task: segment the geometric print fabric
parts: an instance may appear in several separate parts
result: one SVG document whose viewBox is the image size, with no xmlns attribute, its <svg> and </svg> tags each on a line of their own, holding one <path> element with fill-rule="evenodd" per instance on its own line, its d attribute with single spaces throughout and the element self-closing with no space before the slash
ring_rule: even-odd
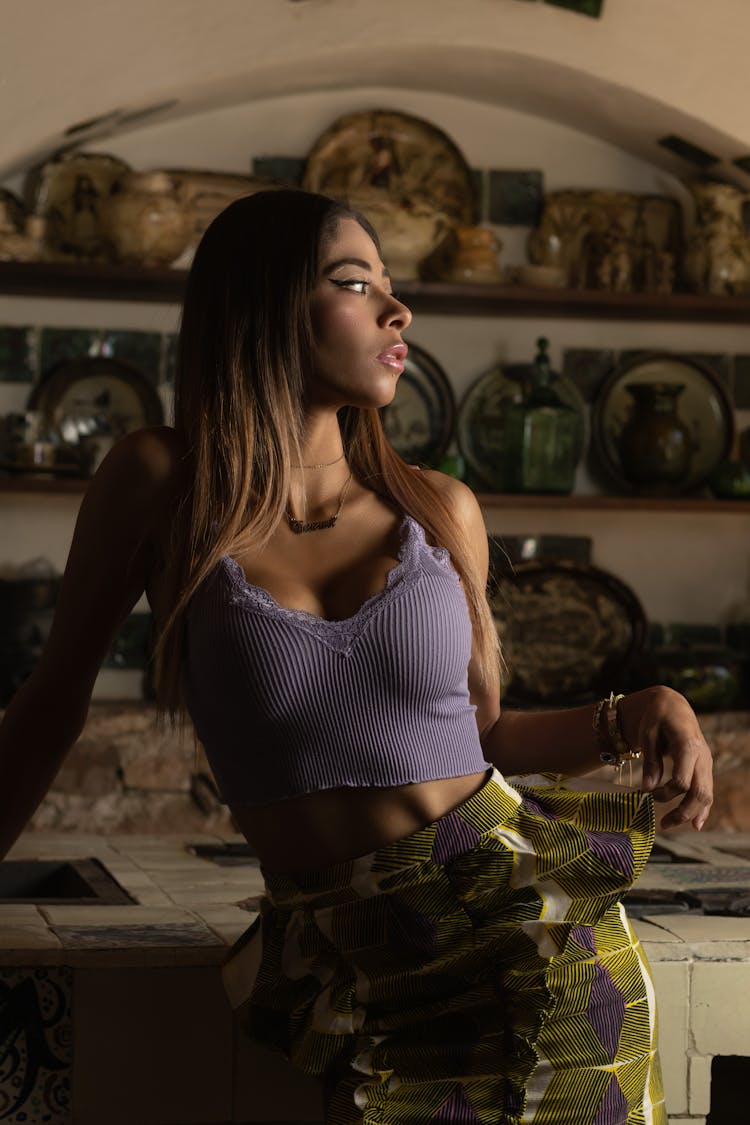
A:
<svg viewBox="0 0 750 1125">
<path fill-rule="evenodd" d="M 452 1122 L 486 1125 L 667 1125 L 657 1053 L 653 989 L 643 953 L 619 901 L 645 865 L 654 837 L 652 797 L 626 791 L 588 792 L 565 787 L 563 779 L 534 777 L 534 787 L 510 786 L 495 770 L 480 791 L 444 818 L 369 855 L 313 873 L 268 877 L 261 915 L 229 954 L 235 983 L 249 965 L 238 1013 L 249 1034 L 283 1050 L 297 1067 L 327 1082 L 327 1125 L 427 1125 Z"/>
</svg>

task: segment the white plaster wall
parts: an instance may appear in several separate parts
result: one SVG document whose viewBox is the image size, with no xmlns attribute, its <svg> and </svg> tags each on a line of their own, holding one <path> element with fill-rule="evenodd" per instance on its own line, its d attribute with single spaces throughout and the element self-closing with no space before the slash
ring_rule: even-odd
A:
<svg viewBox="0 0 750 1125">
<path fill-rule="evenodd" d="M 750 129 L 746 112 L 746 48 L 750 16 L 746 0 L 606 0 L 602 20 L 591 20 L 545 4 L 503 0 L 400 0 L 304 0 L 212 0 L 129 0 L 77 0 L 63 5 L 47 0 L 5 0 L 0 69 L 8 98 L 0 99 L 0 170 L 23 166 L 33 156 L 56 146 L 68 126 L 108 111 L 134 109 L 176 98 L 175 114 L 190 113 L 200 106 L 227 104 L 289 92 L 377 83 L 470 95 L 490 103 L 520 106 L 604 137 L 615 131 L 623 145 L 648 149 L 657 133 L 688 130 L 690 137 L 730 159 L 750 147 Z"/>
</svg>

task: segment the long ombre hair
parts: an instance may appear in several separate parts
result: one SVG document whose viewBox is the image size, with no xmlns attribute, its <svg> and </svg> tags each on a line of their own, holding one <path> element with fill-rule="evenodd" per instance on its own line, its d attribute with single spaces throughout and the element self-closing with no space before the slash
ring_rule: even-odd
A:
<svg viewBox="0 0 750 1125">
<path fill-rule="evenodd" d="M 262 550 L 284 517 L 291 481 L 291 465 L 301 464 L 305 417 L 303 392 L 314 341 L 309 302 L 318 279 L 321 252 L 342 218 L 356 219 L 378 247 L 377 235 L 365 218 L 339 202 L 318 194 L 282 189 L 261 192 L 234 202 L 211 223 L 197 250 L 187 283 L 176 357 L 174 425 L 185 451 L 186 485 L 166 540 L 164 563 L 175 601 L 155 648 L 155 684 L 160 713 L 174 719 L 185 717 L 179 682 L 187 606 L 196 590 L 223 557 L 244 542 Z M 345 456 L 356 478 L 412 516 L 445 548 L 462 580 L 484 680 L 491 684 L 499 666 L 499 644 L 482 577 L 473 563 L 471 546 L 439 489 L 423 473 L 415 472 L 387 442 L 378 409 L 346 406 L 338 412 Z"/>
</svg>

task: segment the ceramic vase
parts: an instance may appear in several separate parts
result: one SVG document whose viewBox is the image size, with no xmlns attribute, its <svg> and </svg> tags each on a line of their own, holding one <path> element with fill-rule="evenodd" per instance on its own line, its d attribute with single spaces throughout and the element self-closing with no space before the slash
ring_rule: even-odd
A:
<svg viewBox="0 0 750 1125">
<path fill-rule="evenodd" d="M 498 283 L 501 278 L 498 259 L 502 244 L 491 229 L 477 226 L 460 226 L 455 228 L 455 233 L 457 249 L 449 275 L 452 280 L 485 283 Z"/>
<path fill-rule="evenodd" d="M 687 245 L 683 272 L 686 284 L 695 291 L 719 295 L 744 294 L 750 287 L 750 238 L 745 229 L 744 210 L 750 199 L 750 194 L 728 184 L 714 183 L 697 183 L 690 186 L 695 203 L 695 225 Z"/>
<path fill-rule="evenodd" d="M 694 441 L 688 426 L 678 414 L 678 399 L 684 388 L 684 384 L 670 383 L 630 383 L 625 388 L 635 401 L 633 411 L 620 433 L 618 443 L 623 476 L 640 491 L 657 494 L 674 492 L 686 478 L 690 469 Z"/>
<path fill-rule="evenodd" d="M 395 202 L 378 193 L 371 191 L 353 194 L 348 201 L 355 209 L 361 211 L 372 223 L 378 234 L 382 250 L 382 256 L 394 280 L 413 280 L 420 278 L 420 264 L 435 252 L 453 228 L 445 215 L 422 203 L 406 204 Z"/>
<path fill-rule="evenodd" d="M 190 216 L 178 197 L 171 178 L 164 172 L 131 173 L 121 179 L 107 201 L 105 219 L 106 231 L 116 259 L 122 262 L 153 266 L 166 266 L 178 257 L 188 243 L 191 233 Z"/>
</svg>

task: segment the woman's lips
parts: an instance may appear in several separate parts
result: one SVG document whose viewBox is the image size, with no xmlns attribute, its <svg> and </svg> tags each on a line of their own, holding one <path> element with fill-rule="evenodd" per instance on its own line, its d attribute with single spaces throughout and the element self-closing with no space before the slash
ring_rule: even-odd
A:
<svg viewBox="0 0 750 1125">
<path fill-rule="evenodd" d="M 405 358 L 408 352 L 408 347 L 404 344 L 398 344 L 389 348 L 377 356 L 378 361 L 392 368 L 400 373 L 403 371 Z"/>
</svg>

